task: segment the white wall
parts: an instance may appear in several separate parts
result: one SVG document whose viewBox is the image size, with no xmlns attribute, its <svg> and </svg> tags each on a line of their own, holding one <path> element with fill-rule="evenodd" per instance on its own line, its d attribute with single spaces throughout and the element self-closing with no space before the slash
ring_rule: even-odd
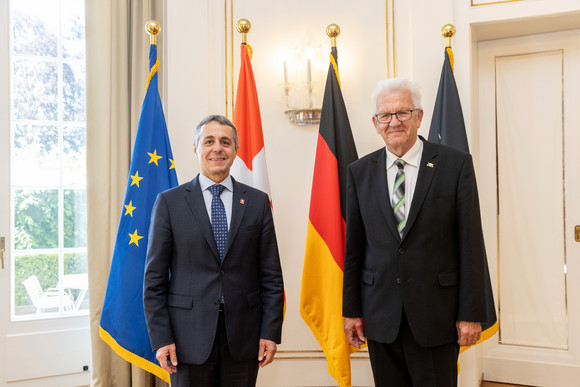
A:
<svg viewBox="0 0 580 387">
<path fill-rule="evenodd" d="M 295 44 L 308 38 L 330 49 L 330 43 L 325 33 L 327 24 L 336 23 L 342 29 L 338 40 L 339 66 L 343 92 L 359 155 L 363 155 L 384 145 L 372 127 L 370 95 L 377 81 L 386 77 L 386 6 L 391 0 L 350 1 L 346 0 L 234 0 L 233 21 L 246 17 L 253 24 L 248 40 L 254 51 L 252 63 L 259 95 L 276 225 L 286 286 L 287 309 L 280 355 L 275 363 L 261 371 L 260 383 L 264 385 L 335 385 L 334 380 L 327 375 L 325 360 L 308 358 L 321 356 L 318 344 L 299 314 L 300 286 L 317 131 L 317 126 L 300 127 L 291 125 L 284 114 L 282 60 Z M 442 25 L 453 22 L 458 30 L 454 41 L 455 73 L 471 143 L 477 140 L 477 127 L 469 124 L 477 121 L 472 106 L 477 106 L 476 41 L 481 40 L 565 28 L 571 13 L 580 11 L 580 0 L 529 0 L 473 7 L 468 0 L 400 0 L 395 2 L 396 71 L 398 76 L 414 78 L 422 87 L 425 116 L 420 134 L 427 136 L 443 60 L 444 41 L 440 34 Z M 166 79 L 165 110 L 180 183 L 193 178 L 198 170 L 191 147 L 194 127 L 208 113 L 225 113 L 224 2 L 212 0 L 199 1 L 167 0 L 164 31 L 160 39 L 165 39 L 166 57 L 162 66 Z M 481 378 L 481 348 L 474 348 L 461 356 L 460 386 L 478 386 Z M 353 385 L 373 385 L 368 360 L 353 360 Z M 238 74 L 240 33 L 234 32 L 234 75 Z"/>
</svg>

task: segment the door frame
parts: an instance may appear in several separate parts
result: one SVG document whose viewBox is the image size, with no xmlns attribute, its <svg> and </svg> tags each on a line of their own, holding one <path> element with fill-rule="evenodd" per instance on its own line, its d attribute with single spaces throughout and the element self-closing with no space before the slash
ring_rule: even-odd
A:
<svg viewBox="0 0 580 387">
<path fill-rule="evenodd" d="M 0 237 L 5 237 L 5 250 L 4 269 L 0 268 L 0 386 L 29 387 L 73 385 L 88 385 L 90 381 L 90 373 L 83 369 L 85 365 L 91 367 L 89 315 L 21 321 L 11 321 L 11 287 L 13 264 L 11 253 L 12 237 L 10 227 L 12 219 L 11 209 L 10 176 L 11 172 L 10 159 L 11 138 L 10 131 L 10 92 L 0 93 Z M 9 0 L 0 0 L 0 90 L 10 90 L 10 39 Z"/>
<path fill-rule="evenodd" d="M 580 223 L 580 200 L 572 200 L 580 195 L 580 168 L 572 168 L 580 163 L 580 156 L 575 156 L 574 144 L 580 144 L 580 108 L 580 77 L 577 73 L 580 66 L 580 29 L 479 42 L 477 46 L 478 68 L 476 74 L 479 94 L 477 99 L 478 117 L 476 124 L 478 141 L 476 145 L 479 158 L 479 179 L 482 214 L 497 214 L 496 143 L 495 81 L 494 64 L 495 57 L 558 50 L 564 50 L 564 132 L 566 136 L 564 146 L 566 168 L 566 190 L 564 199 L 566 204 L 565 229 L 567 270 L 568 351 L 498 344 L 499 335 L 484 343 L 483 371 L 485 380 L 532 385 L 548 385 L 571 386 L 580 379 L 580 262 L 576 257 L 580 257 L 580 244 L 574 241 L 574 225 Z M 482 217 L 490 268 L 496 301 L 498 294 L 497 252 L 498 248 L 497 216 Z"/>
</svg>

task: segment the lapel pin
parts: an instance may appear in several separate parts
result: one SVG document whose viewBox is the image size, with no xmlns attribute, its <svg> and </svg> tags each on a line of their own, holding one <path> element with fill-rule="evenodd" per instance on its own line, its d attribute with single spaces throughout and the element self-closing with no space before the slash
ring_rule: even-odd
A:
<svg viewBox="0 0 580 387">
<path fill-rule="evenodd" d="M 434 166 L 434 164 L 430 162 L 428 162 L 427 165 L 427 167 L 433 168 Z"/>
<path fill-rule="evenodd" d="M 244 205 L 245 203 L 245 199 L 240 199 L 240 204 Z"/>
</svg>

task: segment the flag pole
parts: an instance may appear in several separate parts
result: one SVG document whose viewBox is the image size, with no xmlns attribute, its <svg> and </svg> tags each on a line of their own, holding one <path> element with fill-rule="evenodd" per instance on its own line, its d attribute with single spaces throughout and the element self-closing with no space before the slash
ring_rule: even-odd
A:
<svg viewBox="0 0 580 387">
<path fill-rule="evenodd" d="M 157 34 L 161 31 L 161 27 L 159 23 L 155 20 L 151 20 L 146 23 L 145 29 L 146 31 L 150 36 L 150 44 L 152 45 L 156 45 L 156 40 Z"/>
<path fill-rule="evenodd" d="M 331 24 L 327 26 L 326 31 L 328 37 L 331 38 L 331 47 L 336 47 L 337 38 L 340 34 L 340 27 L 335 24 Z"/>
<path fill-rule="evenodd" d="M 237 27 L 237 31 L 242 34 L 242 44 L 247 44 L 247 32 L 248 34 L 251 28 L 251 23 L 246 19 L 240 19 L 238 22 Z"/>
<path fill-rule="evenodd" d="M 150 20 L 146 23 L 145 28 L 146 32 L 150 35 L 150 45 L 156 45 L 156 41 L 157 35 L 161 30 L 160 23 L 154 20 Z M 156 383 L 155 378 L 156 380 L 156 375 L 152 373 L 149 373 L 148 383 L 148 387 L 154 387 Z"/>
<path fill-rule="evenodd" d="M 451 40 L 454 36 L 456 32 L 456 27 L 452 24 L 447 24 L 442 27 L 441 32 L 442 36 L 446 39 L 446 47 L 452 48 L 451 47 Z"/>
<path fill-rule="evenodd" d="M 454 36 L 456 33 L 456 29 L 454 25 L 452 24 L 447 24 L 442 27 L 441 32 L 442 36 L 446 39 L 446 50 L 449 57 L 450 64 L 452 72 L 454 72 L 454 57 L 451 45 L 451 41 Z"/>
</svg>

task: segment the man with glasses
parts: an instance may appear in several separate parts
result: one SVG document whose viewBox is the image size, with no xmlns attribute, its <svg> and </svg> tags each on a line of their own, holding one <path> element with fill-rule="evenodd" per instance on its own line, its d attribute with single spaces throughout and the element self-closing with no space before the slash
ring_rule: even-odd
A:
<svg viewBox="0 0 580 387">
<path fill-rule="evenodd" d="M 486 261 L 477 189 L 471 155 L 442 145 L 430 143 L 417 134 L 423 115 L 418 87 L 409 80 L 396 78 L 379 82 L 374 95 L 375 113 L 372 119 L 377 132 L 387 145 L 351 164 L 347 173 L 346 244 L 344 274 L 343 314 L 345 318 L 345 333 L 350 344 L 358 348 L 368 339 L 369 353 L 376 386 L 457 386 L 457 359 L 459 346 L 474 345 L 481 335 L 481 322 L 486 321 L 485 270 Z"/>
</svg>

